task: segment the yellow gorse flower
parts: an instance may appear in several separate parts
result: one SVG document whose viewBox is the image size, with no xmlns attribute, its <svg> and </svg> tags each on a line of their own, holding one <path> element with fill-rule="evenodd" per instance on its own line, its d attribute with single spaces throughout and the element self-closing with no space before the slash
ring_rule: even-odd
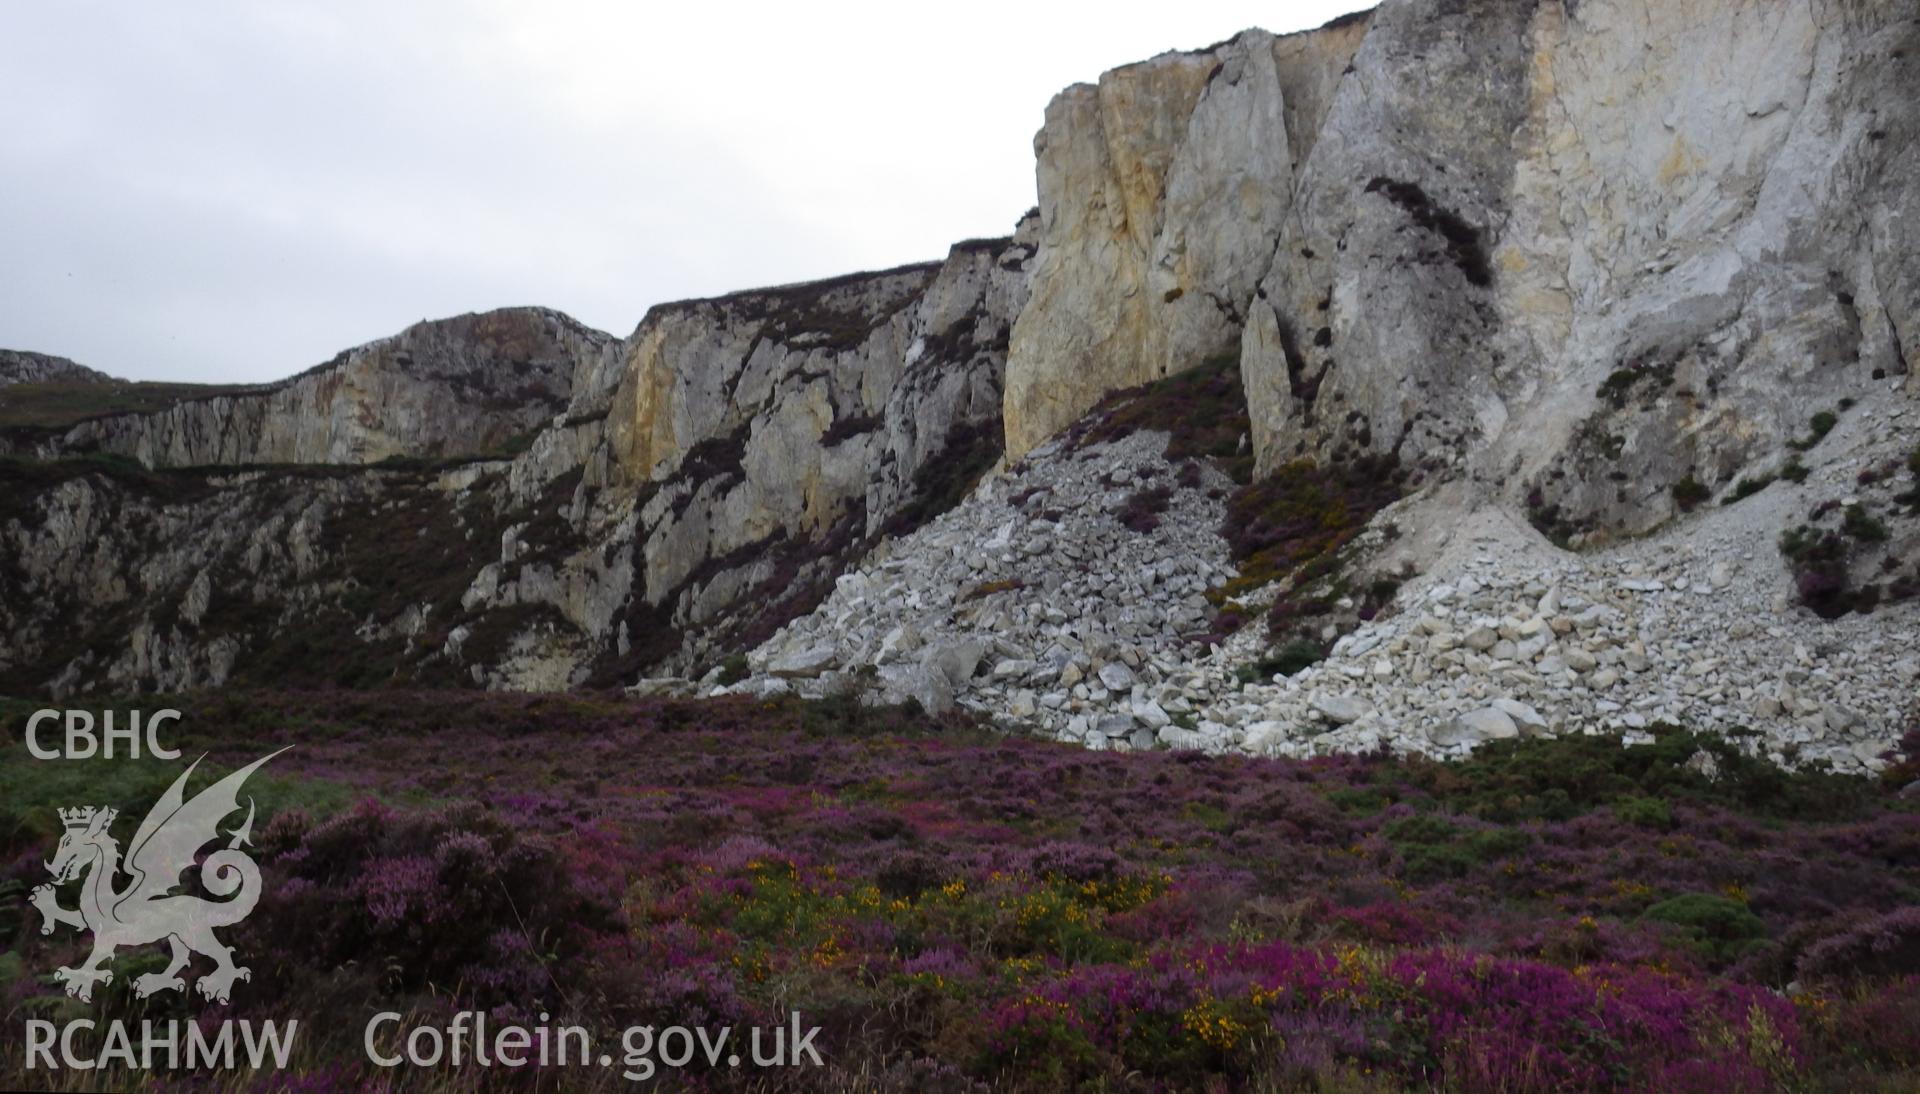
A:
<svg viewBox="0 0 1920 1094">
<path fill-rule="evenodd" d="M 1228 1051 L 1237 1045 L 1248 1032 L 1247 1024 L 1235 1018 L 1212 996 L 1203 996 L 1199 1001 L 1182 1013 L 1180 1020 L 1183 1028 L 1207 1045 L 1221 1051 Z"/>
</svg>

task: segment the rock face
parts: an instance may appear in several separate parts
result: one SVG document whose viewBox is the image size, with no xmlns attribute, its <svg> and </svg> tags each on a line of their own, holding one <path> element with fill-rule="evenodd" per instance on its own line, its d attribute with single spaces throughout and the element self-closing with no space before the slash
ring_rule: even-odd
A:
<svg viewBox="0 0 1920 1094">
<path fill-rule="evenodd" d="M 99 451 L 129 456 L 151 467 L 300 463 L 366 464 L 393 457 L 447 458 L 496 454 L 516 445 L 567 408 L 576 373 L 594 373 L 618 341 L 546 308 L 515 308 L 418 324 L 395 336 L 352 349 L 297 377 L 253 391 L 184 400 L 158 413 L 113 415 L 84 421 L 40 447 L 43 456 Z"/>
<path fill-rule="evenodd" d="M 1274 241 L 1288 212 L 1294 165 L 1309 155 L 1331 92 L 1367 26 L 1363 17 L 1312 34 L 1278 38 L 1252 30 L 1211 51 L 1171 54 L 1106 73 L 1097 84 L 1071 86 L 1051 103 L 1036 142 L 1042 237 L 1031 302 L 1014 328 L 1005 420 L 1009 454 L 1017 457 L 1080 417 L 1106 393 L 1181 371 L 1239 339 L 1255 287 L 1272 262 Z"/>
<path fill-rule="evenodd" d="M 886 532 L 906 531 L 954 503 L 999 454 L 1000 394 L 1008 331 L 1025 298 L 1031 236 L 960 244 L 945 262 L 655 308 L 626 341 L 591 331 L 556 313 L 527 308 L 420 325 L 279 385 L 85 421 L 50 438 L 10 439 L 41 460 L 0 464 L 0 694 L 177 688 L 223 684 L 445 682 L 537 690 L 630 681 L 649 665 L 679 667 L 751 644 L 831 591 L 835 576 Z M 68 458 L 99 452 L 132 457 L 136 463 Z"/>
<path fill-rule="evenodd" d="M 1907 90 L 1920 75 L 1920 23 L 1896 0 L 1783 5 L 1756 0 L 1510 0 L 1486 5 L 1390 0 L 1372 13 L 1287 39 L 1250 32 L 1203 54 L 1168 54 L 1061 94 L 1037 140 L 1043 231 L 1032 303 L 1014 329 L 1006 413 L 1009 451 L 1017 455 L 1065 425 L 1102 394 L 1193 363 L 1239 338 L 1257 453 L 1265 470 L 1294 457 L 1374 452 L 1495 481 L 1509 503 L 1526 498 L 1563 537 L 1639 533 L 1672 517 L 1683 481 L 1716 488 L 1780 462 L 1822 404 L 1914 383 L 1909 365 L 1920 301 L 1913 262 L 1920 114 Z"/>
<path fill-rule="evenodd" d="M 515 673 L 531 686 L 565 686 L 567 674 L 529 672 L 534 640 L 575 635 L 558 604 L 474 596 L 480 575 L 509 557 L 517 574 L 540 573 L 559 594 L 551 539 L 537 552 L 524 549 L 527 528 L 560 526 L 559 510 L 572 496 L 558 491 L 518 505 L 498 472 L 473 467 L 447 472 L 316 467 L 262 471 L 143 472 L 129 465 L 79 460 L 0 466 L 0 558 L 0 693 L 62 696 L 93 690 L 128 692 L 227 684 L 373 686 L 389 680 L 467 684 L 504 682 Z"/>
<path fill-rule="evenodd" d="M 635 563 L 652 617 L 683 631 L 704 630 L 727 646 L 752 643 L 832 590 L 832 578 L 885 532 L 906 530 L 954 502 L 1000 454 L 1000 396 L 1009 328 L 1025 300 L 1031 226 L 1013 238 L 958 245 L 943 263 L 654 308 L 626 345 L 627 366 L 608 400 L 605 440 L 607 482 L 642 492 Z M 704 656 L 720 647 L 703 638 L 684 651 L 687 657 Z"/>
<path fill-rule="evenodd" d="M 103 383 L 113 382 L 113 378 L 65 358 L 24 351 L 0 350 L 0 386 L 22 383 L 66 382 Z"/>
</svg>

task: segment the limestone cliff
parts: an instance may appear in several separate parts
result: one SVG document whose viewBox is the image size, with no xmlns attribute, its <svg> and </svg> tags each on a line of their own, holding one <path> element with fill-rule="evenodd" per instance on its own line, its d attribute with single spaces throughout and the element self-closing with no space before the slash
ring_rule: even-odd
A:
<svg viewBox="0 0 1920 1094">
<path fill-rule="evenodd" d="M 83 421 L 41 446 L 42 456 L 100 451 L 129 456 L 153 467 L 302 463 L 366 464 L 394 457 L 447 458 L 491 454 L 516 444 L 567 407 L 576 373 L 593 373 L 618 341 L 546 308 L 515 308 L 417 324 L 397 335 L 361 346 L 288 380 L 246 391 L 187 398 L 157 413 L 108 415 Z"/>
<path fill-rule="evenodd" d="M 1025 301 L 1031 238 L 1024 230 L 1020 237 L 958 245 L 944 263 L 655 308 L 627 343 L 628 366 L 609 400 L 606 436 L 609 483 L 640 483 L 647 492 L 636 559 L 649 608 L 686 631 L 745 627 L 760 637 L 822 595 L 859 546 L 928 514 L 915 509 L 955 503 L 966 484 L 998 457 L 1002 375 L 1011 321 Z M 752 619 L 736 617 L 743 603 Z"/>
<path fill-rule="evenodd" d="M 742 648 L 824 597 L 843 568 L 886 532 L 908 529 L 952 503 L 999 454 L 1000 388 L 1009 328 L 1025 298 L 1031 226 L 1019 238 L 962 243 L 941 263 L 655 307 L 625 341 L 592 332 L 555 312 L 524 309 L 420 325 L 267 390 L 191 398 L 156 411 L 95 417 L 33 444 L 39 459 L 0 458 L 0 694 L 173 689 L 225 684 L 436 682 L 533 689 L 629 682 L 642 670 Z"/>
<path fill-rule="evenodd" d="M 112 383 L 111 377 L 66 358 L 24 351 L 0 350 L 0 386 L 25 383 L 33 384 L 53 382 L 74 383 Z"/>
<path fill-rule="evenodd" d="M 1189 368 L 1240 337 L 1256 285 L 1269 268 L 1290 202 L 1294 166 L 1310 157 L 1328 105 L 1368 25 L 1365 16 L 1338 21 L 1316 32 L 1279 38 L 1252 30 L 1206 52 L 1169 54 L 1104 74 L 1097 84 L 1072 86 L 1052 101 L 1035 142 L 1042 227 L 1032 299 L 1014 329 L 1005 418 L 1009 453 L 1019 456 L 1090 409 L 1103 394 Z"/>
<path fill-rule="evenodd" d="M 1186 366 L 1239 339 L 1260 465 L 1370 451 L 1488 484 L 1506 502 L 1528 501 L 1568 538 L 1640 532 L 1674 515 L 1676 488 L 1717 490 L 1779 464 L 1819 409 L 1914 384 L 1908 363 L 1920 301 L 1915 282 L 1916 106 L 1910 90 L 1920 76 L 1920 18 L 1899 0 L 1580 0 L 1390 0 L 1374 12 L 1283 39 L 1250 32 L 1203 54 L 1168 54 L 1061 94 L 1037 140 L 1043 228 L 1032 301 L 1014 330 L 1005 415 L 1010 452 L 1020 453 L 1069 422 L 1102 394 Z"/>
</svg>

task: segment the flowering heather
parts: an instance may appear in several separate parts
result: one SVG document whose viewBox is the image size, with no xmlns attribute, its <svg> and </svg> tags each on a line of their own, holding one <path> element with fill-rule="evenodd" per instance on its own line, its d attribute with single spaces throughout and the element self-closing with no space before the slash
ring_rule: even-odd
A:
<svg viewBox="0 0 1920 1094">
<path fill-rule="evenodd" d="M 1920 1067 L 1920 815 L 1885 782 L 1771 770 L 1727 746 L 1671 729 L 1631 750 L 1610 738 L 1498 743 L 1456 766 L 1376 755 L 1297 762 L 1165 752 L 1119 755 L 991 735 L 965 723 L 834 704 L 645 701 L 392 692 L 182 697 L 184 750 L 222 771 L 284 741 L 298 744 L 258 778 L 263 902 L 229 939 L 256 969 L 234 1010 L 299 1018 L 314 1034 L 300 1089 L 356 1089 L 369 1079 L 356 1036 L 374 1009 L 434 1015 L 479 1008 L 506 1022 L 546 1011 L 603 1032 L 635 1024 L 770 1024 L 793 1008 L 820 1027 L 826 1069 L 777 1079 L 811 1089 L 1005 1089 L 1902 1090 Z M 77 956 L 71 933 L 44 939 L 17 894 L 0 914 L 9 1021 L 66 1007 L 45 974 Z M 15 895 L 40 881 L 57 805 L 80 791 L 5 773 L 3 883 Z M 133 998 L 118 974 L 95 1016 L 190 1014 L 182 1000 Z M 131 811 L 158 794 L 177 767 L 127 765 L 113 800 Z M 731 1071 L 683 1076 L 696 1087 L 766 1084 L 767 1076 Z M 1683 765 L 1701 747 L 1719 756 L 1720 779 L 1709 783 Z M 554 1075 L 493 1073 L 489 1082 L 554 1086 Z M 164 955 L 125 955 L 123 973 L 138 974 Z"/>
</svg>

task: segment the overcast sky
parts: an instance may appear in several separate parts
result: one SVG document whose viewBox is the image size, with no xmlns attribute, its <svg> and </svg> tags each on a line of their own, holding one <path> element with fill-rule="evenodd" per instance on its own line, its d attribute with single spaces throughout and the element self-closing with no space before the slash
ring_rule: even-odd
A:
<svg viewBox="0 0 1920 1094">
<path fill-rule="evenodd" d="M 1004 234 L 1035 200 L 1031 140 L 1051 96 L 1066 85 L 1168 49 L 1203 47 L 1253 25 L 1281 32 L 1319 25 L 1364 0 L 1058 5 L 1000 2 L 843 4 L 613 3 L 584 0 L 351 0 L 145 4 L 61 0 L 0 6 L 0 346 L 54 353 L 140 380 L 252 381 L 281 377 L 418 320 L 507 305 L 544 304 L 624 336 L 652 303 L 941 257 L 959 239 Z"/>
</svg>

